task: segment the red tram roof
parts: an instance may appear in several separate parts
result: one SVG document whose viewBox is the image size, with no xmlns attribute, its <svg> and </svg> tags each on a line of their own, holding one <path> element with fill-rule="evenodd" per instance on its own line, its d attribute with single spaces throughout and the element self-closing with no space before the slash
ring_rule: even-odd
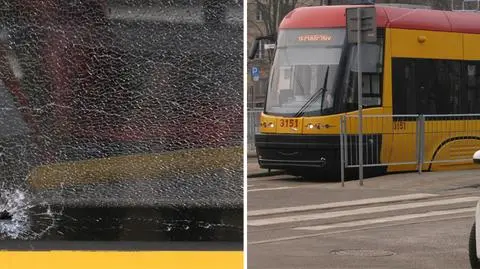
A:
<svg viewBox="0 0 480 269">
<path fill-rule="evenodd" d="M 480 14 L 476 13 L 445 11 L 421 9 L 414 9 L 380 6 L 375 6 L 377 13 L 377 26 L 383 28 L 413 29 L 422 30 L 468 33 L 480 34 Z M 305 7 L 297 8 L 286 15 L 280 25 L 280 29 L 297 28 L 326 28 L 345 27 L 346 22 L 345 15 L 346 8 L 351 7 L 360 7 L 343 5 L 341 6 L 325 6 Z"/>
</svg>

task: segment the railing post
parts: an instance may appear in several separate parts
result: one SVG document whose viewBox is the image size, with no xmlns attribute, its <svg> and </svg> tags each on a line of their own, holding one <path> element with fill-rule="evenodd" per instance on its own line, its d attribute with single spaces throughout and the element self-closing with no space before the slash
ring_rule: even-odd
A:
<svg viewBox="0 0 480 269">
<path fill-rule="evenodd" d="M 420 173 L 421 168 L 420 159 L 420 147 L 421 149 L 420 142 L 420 131 L 421 133 L 420 126 L 420 118 L 421 117 L 417 116 L 416 121 L 416 128 L 415 132 L 416 136 L 416 167 L 417 171 Z"/>
<path fill-rule="evenodd" d="M 345 185 L 344 183 L 345 175 L 345 141 L 345 136 L 346 136 L 345 132 L 346 126 L 345 128 L 346 120 L 346 115 L 342 115 L 341 117 L 340 124 L 340 130 L 341 128 L 340 137 L 340 157 L 341 181 L 342 187 L 346 186 Z"/>
<path fill-rule="evenodd" d="M 424 132 L 425 116 L 423 115 L 419 115 L 417 121 L 417 149 L 418 155 L 417 153 L 418 160 L 417 158 L 418 173 L 421 174 L 422 172 L 423 165 L 424 161 L 424 146 L 425 140 L 424 142 L 425 137 Z"/>
</svg>

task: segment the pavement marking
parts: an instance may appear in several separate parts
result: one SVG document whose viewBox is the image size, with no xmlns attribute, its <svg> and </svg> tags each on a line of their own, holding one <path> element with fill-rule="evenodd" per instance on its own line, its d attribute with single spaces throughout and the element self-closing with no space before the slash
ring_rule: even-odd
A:
<svg viewBox="0 0 480 269">
<path fill-rule="evenodd" d="M 258 210 L 248 211 L 248 216 L 257 216 L 277 214 L 286 213 L 306 211 L 312 210 L 329 209 L 340 207 L 355 206 L 373 204 L 377 203 L 394 202 L 407 200 L 411 200 L 427 198 L 439 196 L 435 194 L 430 194 L 418 193 L 416 194 L 412 194 L 396 196 L 375 198 L 371 198 L 358 200 L 338 202 L 329 203 L 321 204 L 300 206 L 269 209 Z"/>
<path fill-rule="evenodd" d="M 448 221 L 460 219 L 471 218 L 475 218 L 470 213 L 469 215 L 455 216 L 453 217 L 451 216 L 444 218 L 427 219 L 427 220 L 405 223 L 396 223 L 384 225 L 365 227 L 353 229 L 345 229 L 337 231 L 330 231 L 312 234 L 303 235 L 278 238 L 258 241 L 250 241 L 247 245 L 256 245 L 289 241 L 295 240 L 312 238 L 322 236 L 326 236 L 339 234 L 343 234 L 347 232 L 353 232 L 364 231 L 374 229 L 386 228 L 398 226 L 402 226 L 416 224 L 426 223 L 431 222 Z"/>
<path fill-rule="evenodd" d="M 436 216 L 441 216 L 455 214 L 471 212 L 475 212 L 475 206 L 470 208 L 466 208 L 450 210 L 433 211 L 425 213 L 411 214 L 390 217 L 371 219 L 356 221 L 338 223 L 331 225 L 323 225 L 313 226 L 299 227 L 293 229 L 295 230 L 299 230 L 318 231 L 335 228 L 348 228 L 360 226 L 376 224 L 392 222 L 409 220 L 419 218 L 431 217 Z"/>
<path fill-rule="evenodd" d="M 247 191 L 249 192 L 268 191 L 278 190 L 295 189 L 305 188 L 314 187 L 318 186 L 318 184 L 305 184 L 303 185 L 286 186 L 274 187 L 269 188 L 265 188 L 251 189 Z"/>
<path fill-rule="evenodd" d="M 362 208 L 350 210 L 310 214 L 281 217 L 264 219 L 252 220 L 248 221 L 248 226 L 262 226 L 278 224 L 325 219 L 329 219 L 339 217 L 367 214 L 383 212 L 416 208 L 433 206 L 446 205 L 469 202 L 478 201 L 480 197 L 463 197 L 465 198 L 460 198 L 441 200 L 426 202 L 419 202 L 402 204 L 373 207 Z"/>
<path fill-rule="evenodd" d="M 248 190 L 248 192 L 252 192 L 265 191 L 282 190 L 298 188 L 298 187 L 294 186 L 296 187 L 291 186 L 293 187 L 280 187 L 268 188 L 264 188 L 254 189 Z"/>
</svg>

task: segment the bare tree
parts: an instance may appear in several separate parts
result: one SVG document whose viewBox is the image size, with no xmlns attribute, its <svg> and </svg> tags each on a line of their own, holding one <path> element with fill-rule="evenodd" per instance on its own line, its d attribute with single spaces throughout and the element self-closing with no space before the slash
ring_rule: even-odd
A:
<svg viewBox="0 0 480 269">
<path fill-rule="evenodd" d="M 261 20 L 259 21 L 248 17 L 249 24 L 254 25 L 262 36 L 275 36 L 278 30 L 278 27 L 283 18 L 292 10 L 296 7 L 298 0 L 254 0 L 253 2 L 257 8 L 257 12 L 259 12 L 261 16 Z M 271 61 L 272 56 L 269 52 L 269 60 Z"/>
<path fill-rule="evenodd" d="M 264 34 L 268 35 L 275 34 L 277 31 L 278 26 L 283 18 L 287 14 L 296 7 L 297 0 L 255 0 L 258 9 L 261 14 L 265 27 L 266 33 Z"/>
<path fill-rule="evenodd" d="M 450 10 L 451 8 L 451 0 L 429 0 L 421 2 L 417 0 L 379 0 L 375 1 L 378 3 L 382 3 L 403 4 L 422 4 L 429 5 L 434 9 L 446 10 Z"/>
<path fill-rule="evenodd" d="M 429 5 L 434 9 L 446 10 L 450 10 L 451 8 L 451 0 L 428 0 L 424 1 L 414 0 L 377 0 L 374 2 L 379 3 L 400 4 L 410 4 L 419 5 L 417 4 L 425 5 Z M 327 5 L 328 4 L 338 5 L 345 4 L 349 4 L 353 1 L 347 0 L 326 0 Z"/>
<path fill-rule="evenodd" d="M 450 10 L 452 5 L 450 0 L 438 0 L 434 1 L 431 1 L 432 7 L 432 8 L 442 10 Z"/>
</svg>

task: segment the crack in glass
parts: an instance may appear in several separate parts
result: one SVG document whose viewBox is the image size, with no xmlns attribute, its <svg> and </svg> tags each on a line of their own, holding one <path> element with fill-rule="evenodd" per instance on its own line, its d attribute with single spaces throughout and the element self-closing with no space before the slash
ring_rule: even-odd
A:
<svg viewBox="0 0 480 269">
<path fill-rule="evenodd" d="M 47 0 L 43 1 L 2 0 L 0 7 L 0 239 L 45 240 L 225 240 L 241 241 L 243 223 L 243 72 L 243 1 L 155 0 Z"/>
</svg>

